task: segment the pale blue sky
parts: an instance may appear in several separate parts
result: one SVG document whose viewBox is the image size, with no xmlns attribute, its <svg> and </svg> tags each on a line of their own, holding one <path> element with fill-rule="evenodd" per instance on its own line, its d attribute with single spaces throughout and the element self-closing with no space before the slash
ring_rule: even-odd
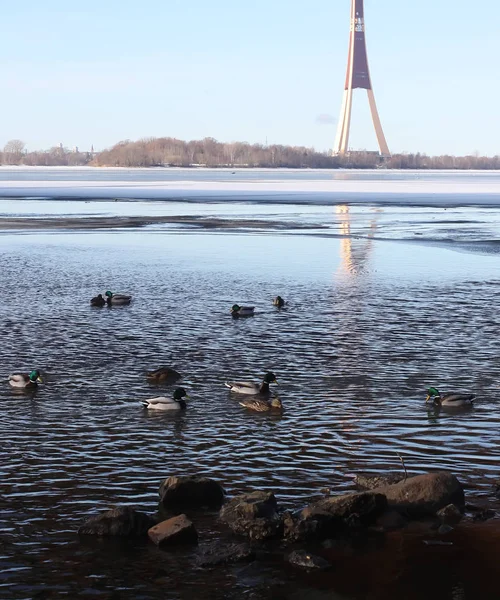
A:
<svg viewBox="0 0 500 600">
<path fill-rule="evenodd" d="M 26 0 L 16 3 L 4 3 L 0 28 L 0 74 L 4 92 L 0 96 L 0 147 L 11 138 L 21 138 L 31 150 L 61 143 L 69 147 L 102 149 L 118 141 L 149 136 L 169 136 L 193 140 L 209 136 L 220 140 L 307 145 L 323 151 L 333 145 L 345 74 L 349 26 L 349 0 L 144 0 L 140 2 L 128 0 Z M 500 152 L 499 96 L 500 6 L 497 0 L 484 0 L 481 4 L 460 0 L 364 0 L 371 78 L 390 150 L 462 154 L 476 152 L 492 155 Z M 375 149 L 376 144 L 368 118 L 366 91 L 356 90 L 351 139 L 353 147 Z M 336 123 L 327 123 L 319 115 L 331 115 Z"/>
</svg>

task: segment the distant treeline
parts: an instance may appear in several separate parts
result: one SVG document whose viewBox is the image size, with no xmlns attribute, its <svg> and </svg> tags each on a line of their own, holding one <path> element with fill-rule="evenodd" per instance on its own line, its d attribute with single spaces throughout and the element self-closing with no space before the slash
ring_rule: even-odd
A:
<svg viewBox="0 0 500 600">
<path fill-rule="evenodd" d="M 43 151 L 28 152 L 22 140 L 10 140 L 0 154 L 1 165 L 49 166 L 151 167 L 194 167 L 201 166 L 215 168 L 219 167 L 268 168 L 348 168 L 441 169 L 500 169 L 500 156 L 486 157 L 476 155 L 457 157 L 447 155 L 430 157 L 424 154 L 396 154 L 389 158 L 381 158 L 377 153 L 365 151 L 352 152 L 347 156 L 335 156 L 325 152 L 318 152 L 312 148 L 293 146 L 249 144 L 244 142 L 221 143 L 212 138 L 187 142 L 171 138 L 148 138 L 137 141 L 121 141 L 109 149 L 100 152 L 72 150 L 59 146 Z"/>
</svg>

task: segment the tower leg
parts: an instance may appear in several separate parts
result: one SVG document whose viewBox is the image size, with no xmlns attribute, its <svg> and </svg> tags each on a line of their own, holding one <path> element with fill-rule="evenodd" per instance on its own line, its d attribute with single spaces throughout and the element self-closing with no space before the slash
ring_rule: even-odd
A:
<svg viewBox="0 0 500 600">
<path fill-rule="evenodd" d="M 345 89 L 342 103 L 340 115 L 334 149 L 334 154 L 338 154 L 342 155 L 347 153 L 348 149 L 349 135 L 351 117 L 352 107 L 352 88 Z"/>
<path fill-rule="evenodd" d="M 372 119 L 374 126 L 379 147 L 381 155 L 386 156 L 390 156 L 390 152 L 382 129 L 381 123 L 376 104 L 374 94 L 372 89 L 368 89 L 367 91 L 369 103 Z"/>
</svg>

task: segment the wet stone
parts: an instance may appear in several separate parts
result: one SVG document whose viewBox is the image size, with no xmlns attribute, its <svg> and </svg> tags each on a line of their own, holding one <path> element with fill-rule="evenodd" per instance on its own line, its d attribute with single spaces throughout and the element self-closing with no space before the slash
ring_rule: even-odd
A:
<svg viewBox="0 0 500 600">
<path fill-rule="evenodd" d="M 197 543 L 198 535 L 193 523 L 188 519 L 186 515 L 180 515 L 164 521 L 156 525 L 148 530 L 149 538 L 157 545 L 161 547 L 171 546 L 181 544 Z"/>
<path fill-rule="evenodd" d="M 436 514 L 441 520 L 443 524 L 453 525 L 458 524 L 461 520 L 463 515 L 459 508 L 455 504 L 450 504 L 439 510 Z"/>
<path fill-rule="evenodd" d="M 78 533 L 82 535 L 115 536 L 127 536 L 131 537 L 142 536 L 146 536 L 149 530 L 156 522 L 156 520 L 144 513 L 135 510 L 129 507 L 117 507 L 95 516 L 91 517 L 79 528 Z"/>
<path fill-rule="evenodd" d="M 288 555 L 287 561 L 294 566 L 306 569 L 323 570 L 329 569 L 331 567 L 330 563 L 321 557 L 309 553 L 303 550 L 295 551 Z"/>
<path fill-rule="evenodd" d="M 251 561 L 255 559 L 255 552 L 248 543 L 225 543 L 216 541 L 200 549 L 200 554 L 197 560 L 197 565 L 203 567 L 217 566 L 217 565 Z"/>
<path fill-rule="evenodd" d="M 454 504 L 460 508 L 465 505 L 463 487 L 455 476 L 446 472 L 438 472 L 412 477 L 397 484 L 381 487 L 374 491 L 386 496 L 389 506 L 394 509 L 411 518 L 418 518 L 428 515 L 434 515 L 441 509 L 450 504 Z"/>
<path fill-rule="evenodd" d="M 220 514 L 220 520 L 229 526 L 234 533 L 246 536 L 253 540 L 263 540 L 273 538 L 281 534 L 283 527 L 282 519 L 277 511 L 277 502 L 273 492 L 256 491 L 254 492 L 240 495 L 233 498 L 222 507 Z"/>
<path fill-rule="evenodd" d="M 194 476 L 172 476 L 163 481 L 159 489 L 160 503 L 163 508 L 173 510 L 183 510 L 187 508 L 198 509 L 218 509 L 224 502 L 225 496 L 225 492 L 222 486 L 216 481 L 210 478 Z"/>
<path fill-rule="evenodd" d="M 494 510 L 490 509 L 482 509 L 478 511 L 473 515 L 473 521 L 480 522 L 482 522 L 493 518 L 496 516 L 496 512 Z"/>
</svg>

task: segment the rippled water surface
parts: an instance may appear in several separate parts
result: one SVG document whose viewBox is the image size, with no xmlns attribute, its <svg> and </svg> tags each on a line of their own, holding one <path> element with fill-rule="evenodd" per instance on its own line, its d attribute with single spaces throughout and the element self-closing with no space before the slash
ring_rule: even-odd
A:
<svg viewBox="0 0 500 600">
<path fill-rule="evenodd" d="M 326 486 L 336 491 L 350 490 L 355 472 L 400 470 L 399 453 L 412 473 L 445 468 L 459 475 L 473 497 L 490 498 L 492 482 L 499 477 L 500 360 L 498 350 L 500 282 L 499 258 L 497 252 L 459 252 L 431 245 L 369 238 L 370 222 L 359 211 L 360 238 L 340 223 L 344 238 L 269 233 L 265 235 L 156 229 L 126 232 L 4 234 L 0 238 L 0 355 L 3 377 L 18 370 L 43 369 L 47 379 L 34 396 L 14 393 L 5 382 L 0 388 L 0 566 L 0 598 L 88 597 L 109 598 L 220 597 L 214 590 L 243 598 L 258 581 L 252 567 L 221 569 L 206 576 L 189 566 L 189 557 L 166 555 L 149 546 L 78 542 L 75 532 L 84 517 L 116 504 L 128 504 L 149 512 L 155 509 L 160 480 L 172 474 L 205 474 L 221 480 L 230 494 L 256 488 L 272 489 L 284 506 L 300 506 Z M 192 400 L 183 414 L 156 414 L 143 410 L 139 401 L 160 393 L 145 381 L 144 370 L 167 364 L 179 370 Z M 281 416 L 251 413 L 242 408 L 222 384 L 232 378 L 259 380 L 268 369 L 276 372 L 279 382 L 277 393 L 286 408 Z M 425 388 L 474 390 L 478 397 L 474 410 L 456 413 L 426 409 Z M 134 294 L 130 307 L 90 308 L 89 297 L 107 289 Z M 482 235 L 499 226 L 496 211 L 471 211 L 459 217 L 466 221 L 481 220 Z M 255 318 L 234 320 L 228 312 L 233 302 L 256 305 Z M 424 209 L 413 209 L 412 218 L 439 236 Z M 275 310 L 270 300 L 278 293 L 290 301 L 285 310 Z M 268 564 L 270 586 L 275 567 Z"/>
</svg>

